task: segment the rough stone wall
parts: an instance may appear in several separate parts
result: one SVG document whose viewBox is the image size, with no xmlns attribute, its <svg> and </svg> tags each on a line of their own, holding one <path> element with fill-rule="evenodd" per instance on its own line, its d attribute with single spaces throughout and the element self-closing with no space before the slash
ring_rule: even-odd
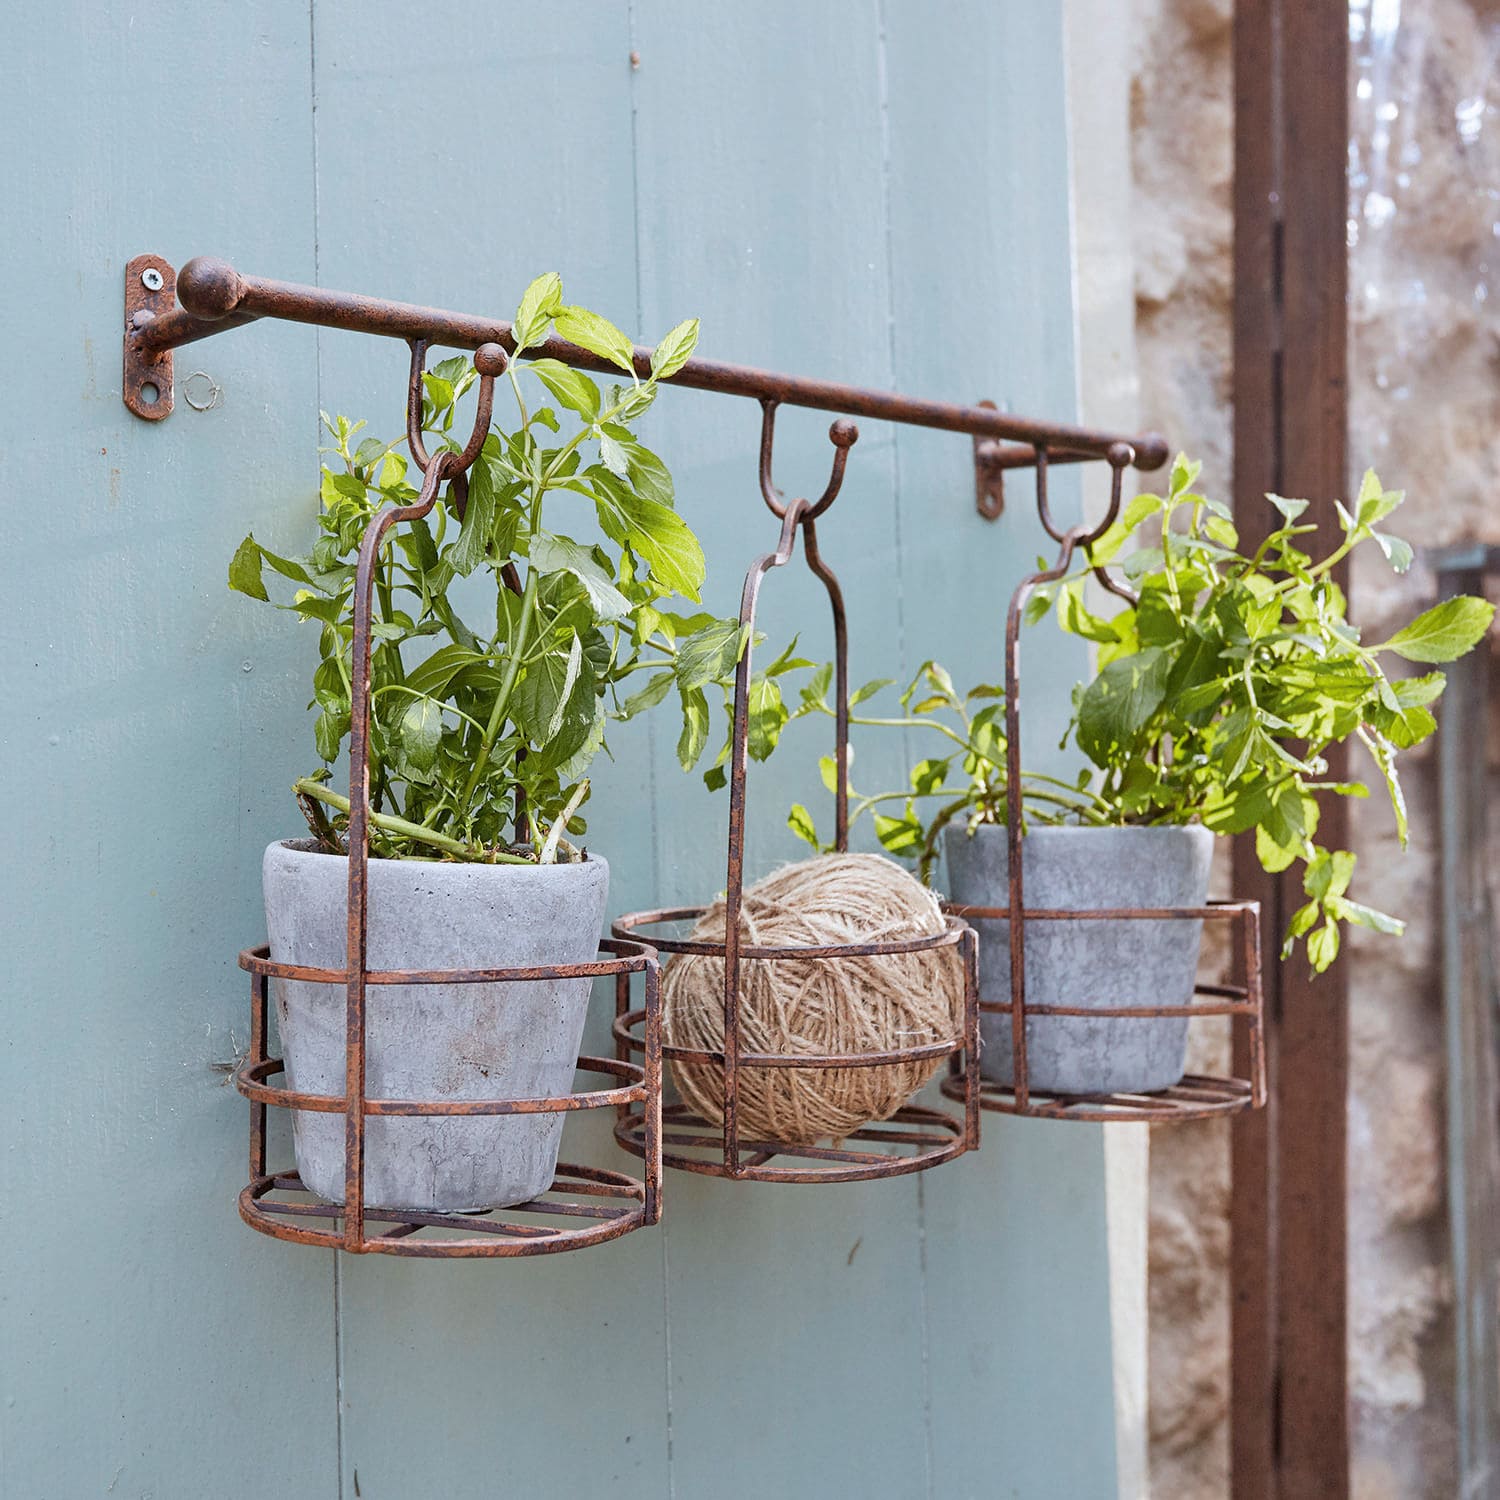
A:
<svg viewBox="0 0 1500 1500">
<path fill-rule="evenodd" d="M 1402 579 L 1366 558 L 1353 577 L 1354 617 L 1371 634 L 1431 603 L 1435 581 L 1420 552 L 1461 539 L 1500 540 L 1500 319 L 1500 196 L 1500 6 L 1492 0 L 1352 0 L 1353 140 L 1351 155 L 1351 463 L 1410 493 L 1397 530 L 1419 548 L 1419 563 Z M 1353 837 L 1363 898 L 1410 919 L 1404 940 L 1357 937 L 1351 948 L 1352 1074 L 1350 1109 L 1350 1374 L 1354 1403 L 1354 1494 L 1364 1500 L 1421 1500 L 1455 1494 L 1451 1306 L 1443 1176 L 1443 1075 L 1435 913 L 1435 756 L 1418 752 L 1405 779 L 1415 837 L 1401 855 L 1383 798 L 1353 804 Z M 1229 0 L 1135 0 L 1132 112 L 1137 318 L 1142 414 L 1204 461 L 1204 484 L 1227 495 L 1230 477 L 1232 87 Z M 1217 1125 L 1155 1131 L 1151 1160 L 1150 1407 L 1152 1493 L 1175 1500 L 1219 1500 L 1228 1493 L 1227 1131 Z M 1220 1034 L 1198 1037 L 1199 1061 L 1223 1057 Z"/>
<path fill-rule="evenodd" d="M 1402 578 L 1368 558 L 1355 570 L 1351 594 L 1361 628 L 1378 635 L 1434 598 L 1434 579 L 1422 553 L 1461 540 L 1500 541 L 1500 300 L 1489 297 L 1500 255 L 1500 123 L 1493 100 L 1500 85 L 1500 7 L 1477 0 L 1361 0 L 1351 8 L 1353 141 L 1351 153 L 1351 456 L 1409 494 L 1397 530 L 1418 546 L 1418 563 Z M 1451 1291 L 1444 1177 L 1444 1066 L 1435 884 L 1437 869 L 1436 757 L 1428 745 L 1414 756 L 1406 787 L 1414 826 L 1411 848 L 1400 854 L 1388 810 L 1375 799 L 1353 805 L 1353 830 L 1363 886 L 1373 904 L 1405 913 L 1409 930 L 1401 942 L 1357 941 L 1352 960 L 1350 1147 L 1350 1372 L 1355 1424 L 1354 1491 L 1369 1500 L 1432 1500 L 1457 1493 Z"/>
</svg>

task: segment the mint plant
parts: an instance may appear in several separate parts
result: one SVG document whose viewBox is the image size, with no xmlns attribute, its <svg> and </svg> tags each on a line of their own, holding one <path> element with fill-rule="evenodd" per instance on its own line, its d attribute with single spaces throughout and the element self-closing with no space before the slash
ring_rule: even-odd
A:
<svg viewBox="0 0 1500 1500">
<path fill-rule="evenodd" d="M 1076 690 L 1069 734 L 1088 762 L 1073 782 L 1026 771 L 1023 777 L 1024 818 L 1038 822 L 1108 826 L 1200 823 L 1220 834 L 1254 831 L 1260 863 L 1274 873 L 1301 861 L 1305 901 L 1289 920 L 1283 957 L 1303 938 L 1314 971 L 1327 969 L 1339 952 L 1341 923 L 1399 934 L 1403 923 L 1348 896 L 1356 856 L 1318 843 L 1319 793 L 1365 798 L 1365 781 L 1329 779 L 1326 753 L 1332 745 L 1358 740 L 1384 784 L 1402 846 L 1408 839 L 1408 816 L 1397 767 L 1398 754 L 1424 741 L 1437 727 L 1431 708 L 1445 686 L 1440 670 L 1390 678 L 1383 663 L 1391 657 L 1428 667 L 1456 660 L 1484 637 L 1495 611 L 1486 600 L 1463 596 L 1438 603 L 1384 641 L 1366 645 L 1347 617 L 1347 601 L 1332 571 L 1357 546 L 1375 546 L 1399 573 L 1413 561 L 1409 544 L 1381 529 L 1403 499 L 1367 471 L 1352 510 L 1338 504 L 1342 540 L 1318 561 L 1303 546 L 1318 528 L 1298 522 L 1308 502 L 1268 495 L 1283 523 L 1251 553 L 1242 552 L 1229 508 L 1193 490 L 1201 466 L 1178 456 L 1165 496 L 1138 495 L 1067 577 L 1039 587 L 1027 604 L 1028 624 L 1052 614 L 1062 629 L 1096 644 L 1098 671 Z M 916 763 L 906 788 L 853 798 L 850 819 L 868 812 L 887 851 L 915 859 L 930 880 L 943 828 L 958 818 L 971 827 L 1007 820 L 1002 689 L 982 684 L 961 696 L 942 667 L 927 662 L 901 697 L 901 714 L 852 721 L 921 730 L 939 738 L 938 752 Z M 1106 619 L 1092 612 L 1084 591 L 1092 567 L 1119 565 L 1137 598 Z M 797 712 L 829 712 L 826 675 L 819 673 Z M 805 808 L 793 807 L 791 828 L 817 847 L 817 833 Z"/>
<path fill-rule="evenodd" d="M 697 345 L 697 320 L 676 325 L 656 346 L 644 381 L 634 371 L 631 342 L 612 323 L 584 308 L 563 304 L 560 278 L 551 272 L 528 286 L 513 322 L 517 356 L 552 331 L 618 366 L 624 379 L 605 388 L 575 369 L 545 357 L 507 366 L 517 414 L 513 426 L 492 428 L 468 478 L 465 506 L 450 483 L 429 517 L 397 525 L 379 560 L 373 628 L 370 756 L 372 852 L 380 856 L 523 863 L 577 859 L 591 761 L 606 748 L 607 730 L 675 693 L 683 716 L 678 755 L 689 770 L 701 756 L 709 733 L 709 693 L 730 684 L 745 641 L 739 622 L 696 610 L 706 570 L 702 548 L 676 508 L 671 474 L 631 428 Z M 350 732 L 352 603 L 358 543 L 377 508 L 415 499 L 402 444 L 362 435 L 367 424 L 321 414 L 330 439 L 322 472 L 319 535 L 307 557 L 283 558 L 246 536 L 229 564 L 229 587 L 267 601 L 266 568 L 296 586 L 284 607 L 318 630 L 319 662 L 313 675 L 314 740 L 321 767 L 293 788 L 316 837 L 330 852 L 344 849 L 349 800 L 332 785 L 332 769 Z M 459 449 L 454 418 L 476 375 L 469 359 L 456 356 L 424 374 L 422 429 L 429 452 Z M 487 575 L 486 618 L 470 623 L 459 613 L 454 585 L 475 573 Z"/>
</svg>

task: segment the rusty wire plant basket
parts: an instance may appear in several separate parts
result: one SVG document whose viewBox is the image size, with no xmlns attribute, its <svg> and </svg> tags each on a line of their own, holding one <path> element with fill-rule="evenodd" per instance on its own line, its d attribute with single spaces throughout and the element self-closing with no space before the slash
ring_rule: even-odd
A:
<svg viewBox="0 0 1500 1500">
<path fill-rule="evenodd" d="M 1038 586 L 1066 577 L 1077 549 L 1087 550 L 1114 522 L 1121 508 L 1123 470 L 1137 458 L 1128 443 L 1111 444 L 1105 456 L 1111 467 L 1111 499 L 1106 515 L 1096 527 L 1060 528 L 1051 513 L 1048 498 L 1048 449 L 1033 448 L 1037 502 L 1042 525 L 1059 549 L 1054 567 L 1025 576 L 1010 599 L 1005 632 L 1005 667 L 1007 904 L 995 907 L 949 904 L 948 911 L 970 920 L 999 919 L 1008 922 L 1010 997 L 1007 1001 L 980 1001 L 980 1012 L 1010 1017 L 1014 1078 L 1011 1084 L 982 1080 L 981 1108 L 1001 1113 L 1096 1122 L 1123 1121 L 1167 1122 L 1237 1113 L 1265 1105 L 1266 1057 L 1259 931 L 1259 903 L 1247 900 L 1214 901 L 1202 907 L 1085 909 L 1027 908 L 1024 903 L 1023 814 L 1020 718 L 1020 631 L 1027 599 Z M 1028 1003 L 1026 996 L 1026 927 L 1034 921 L 1207 921 L 1231 924 L 1235 983 L 1199 983 L 1188 1003 L 1101 1008 L 1076 1005 Z M 1027 1019 L 1045 1016 L 1104 1018 L 1124 1021 L 1227 1016 L 1247 1029 L 1247 1077 L 1186 1075 L 1174 1086 L 1152 1093 L 1047 1094 L 1030 1088 L 1027 1065 Z M 1134 604 L 1136 595 L 1100 566 L 1090 571 L 1104 588 Z M 968 1098 L 971 1080 L 952 1070 L 940 1087 L 948 1098 Z M 1024 464 L 1008 450 L 1003 461 L 990 464 L 995 471 Z"/>
<path fill-rule="evenodd" d="M 723 1122 L 717 1126 L 680 1103 L 663 1109 L 662 1159 L 667 1166 L 701 1174 L 769 1182 L 820 1183 L 871 1179 L 925 1170 L 977 1148 L 980 1134 L 979 1021 L 976 935 L 959 917 L 948 915 L 941 933 L 906 940 L 808 947 L 747 946 L 741 943 L 740 922 L 744 882 L 744 832 L 752 646 L 747 644 L 737 668 L 728 780 L 730 793 L 724 939 L 700 942 L 662 929 L 691 924 L 709 908 L 694 905 L 622 915 L 612 926 L 616 938 L 644 943 L 665 954 L 698 954 L 723 959 L 723 1051 L 665 1044 L 659 1050 L 671 1061 L 718 1070 L 722 1074 Z M 857 958 L 955 948 L 965 971 L 963 1025 L 953 1035 L 922 1044 L 875 1052 L 805 1054 L 746 1052 L 740 1042 L 740 969 L 745 960 L 836 963 Z M 950 1059 L 946 1092 L 964 1106 L 957 1112 L 909 1103 L 886 1120 L 871 1123 L 829 1146 L 742 1137 L 737 1116 L 738 1081 L 743 1070 L 784 1068 L 849 1069 L 938 1060 Z M 807 565 L 827 591 L 832 614 L 835 652 L 835 848 L 846 852 L 848 828 L 848 653 L 845 609 L 839 582 L 819 551 L 816 523 L 838 496 L 857 429 L 849 420 L 835 421 L 829 433 L 835 450 L 831 477 L 820 499 L 782 501 L 771 479 L 776 399 L 764 399 L 759 464 L 762 498 L 781 524 L 777 547 L 751 564 L 743 588 L 739 621 L 752 637 L 760 586 L 769 572 L 790 562 L 800 532 Z M 620 1062 L 649 1051 L 651 1018 L 646 1010 L 631 1010 L 619 999 L 614 1031 Z M 651 1122 L 645 1109 L 629 1104 L 620 1109 L 614 1134 L 622 1146 L 639 1157 L 652 1153 Z"/>
<path fill-rule="evenodd" d="M 410 453 L 424 474 L 419 496 L 410 506 L 385 506 L 374 515 L 361 542 L 354 595 L 348 851 L 347 968 L 324 968 L 273 962 L 266 946 L 243 951 L 238 963 L 251 974 L 252 1007 L 250 1052 L 236 1074 L 237 1089 L 251 1102 L 249 1181 L 238 1197 L 241 1216 L 251 1227 L 279 1239 L 354 1252 L 433 1258 L 514 1257 L 578 1250 L 660 1221 L 660 1149 L 662 1077 L 658 963 L 651 947 L 626 940 L 604 940 L 595 962 L 487 969 L 371 971 L 367 962 L 368 910 L 369 722 L 372 596 L 375 565 L 382 539 L 392 525 L 430 513 L 444 478 L 454 482 L 456 502 L 462 506 L 464 478 L 489 430 L 495 378 L 505 370 L 507 356 L 497 343 L 481 345 L 473 360 L 480 377 L 475 428 L 462 454 L 447 450 L 428 458 L 420 440 L 422 375 L 427 342 L 413 339 L 407 415 Z M 643 976 L 641 1061 L 580 1056 L 578 1070 L 616 1081 L 610 1086 L 553 1097 L 470 1100 L 368 1098 L 366 1091 L 366 995 L 370 985 L 468 984 L 614 978 L 617 1008 L 627 1008 L 632 976 Z M 633 1111 L 640 1124 L 641 1178 L 601 1167 L 558 1162 L 550 1188 L 526 1203 L 482 1213 L 447 1213 L 370 1207 L 365 1204 L 366 1122 L 369 1117 L 435 1117 L 558 1114 L 610 1108 Z M 346 1090 L 338 1096 L 299 1092 L 270 1081 L 283 1072 L 283 1061 L 268 1054 L 268 993 L 270 979 L 345 986 Z M 344 1197 L 341 1203 L 322 1202 L 306 1191 L 296 1171 L 272 1171 L 267 1166 L 267 1126 L 270 1107 L 345 1115 Z"/>
</svg>

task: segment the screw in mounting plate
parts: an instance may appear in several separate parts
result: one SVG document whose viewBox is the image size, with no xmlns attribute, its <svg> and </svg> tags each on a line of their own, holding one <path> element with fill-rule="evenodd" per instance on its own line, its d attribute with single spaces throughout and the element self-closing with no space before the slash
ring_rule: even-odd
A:
<svg viewBox="0 0 1500 1500">
<path fill-rule="evenodd" d="M 161 272 L 156 267 L 148 267 L 141 272 L 141 281 L 143 286 L 150 291 L 160 291 L 164 285 L 164 279 Z"/>
</svg>

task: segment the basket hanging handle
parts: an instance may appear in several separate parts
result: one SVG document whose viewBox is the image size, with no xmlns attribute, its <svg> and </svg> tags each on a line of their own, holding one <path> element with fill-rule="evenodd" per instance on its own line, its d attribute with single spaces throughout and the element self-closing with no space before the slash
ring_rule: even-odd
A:
<svg viewBox="0 0 1500 1500">
<path fill-rule="evenodd" d="M 1019 637 L 1026 601 L 1037 586 L 1065 577 L 1078 547 L 1087 551 L 1114 523 L 1121 508 L 1123 471 L 1135 456 L 1129 444 L 1112 445 L 1106 457 L 1111 467 L 1111 500 L 1103 520 L 1092 529 L 1084 524 L 1062 531 L 1053 520 L 1048 503 L 1048 454 L 1044 446 L 1035 447 L 1037 505 L 1042 526 L 1060 546 L 1054 567 L 1025 576 L 1013 594 L 1008 609 L 1005 633 L 1006 806 L 1009 942 L 1014 1082 L 1013 1089 L 1018 1109 L 1024 1112 L 1029 1102 L 1026 1052 L 1024 906 L 1022 853 L 1023 807 L 1019 693 Z M 1108 589 L 1134 602 L 1135 595 L 1112 580 L 1101 565 L 1089 569 Z"/>
<path fill-rule="evenodd" d="M 508 356 L 497 343 L 484 344 L 474 354 L 474 366 L 480 377 L 474 428 L 462 452 L 446 449 L 429 458 L 421 439 L 422 381 L 427 341 L 413 340 L 408 391 L 407 420 L 409 447 L 424 476 L 417 500 L 408 506 L 385 505 L 370 519 L 360 544 L 353 601 L 353 633 L 351 647 L 351 710 L 346 963 L 346 1023 L 344 1244 L 349 1250 L 359 1250 L 364 1242 L 365 1012 L 368 924 L 369 753 L 373 590 L 380 546 L 388 530 L 398 522 L 423 518 L 433 509 L 442 480 L 465 474 L 479 454 L 490 427 L 495 379 L 507 368 Z"/>
<path fill-rule="evenodd" d="M 828 433 L 835 450 L 830 480 L 816 503 L 800 498 L 784 502 L 771 479 L 776 401 L 764 399 L 759 468 L 762 497 L 782 523 L 776 548 L 754 560 L 744 580 L 739 618 L 746 642 L 736 670 L 729 776 L 728 860 L 725 901 L 724 978 L 724 1080 L 723 1129 L 725 1162 L 732 1177 L 740 1172 L 737 1120 L 737 1076 L 739 1049 L 738 1002 L 740 958 L 740 921 L 743 893 L 745 787 L 748 767 L 749 696 L 752 673 L 753 633 L 759 589 L 767 573 L 790 562 L 800 528 L 809 569 L 822 581 L 829 598 L 834 624 L 836 710 L 836 846 L 841 853 L 847 846 L 848 772 L 848 661 L 845 607 L 838 580 L 818 550 L 815 523 L 840 493 L 850 448 L 859 439 L 857 426 L 844 418 L 833 423 Z"/>
</svg>

